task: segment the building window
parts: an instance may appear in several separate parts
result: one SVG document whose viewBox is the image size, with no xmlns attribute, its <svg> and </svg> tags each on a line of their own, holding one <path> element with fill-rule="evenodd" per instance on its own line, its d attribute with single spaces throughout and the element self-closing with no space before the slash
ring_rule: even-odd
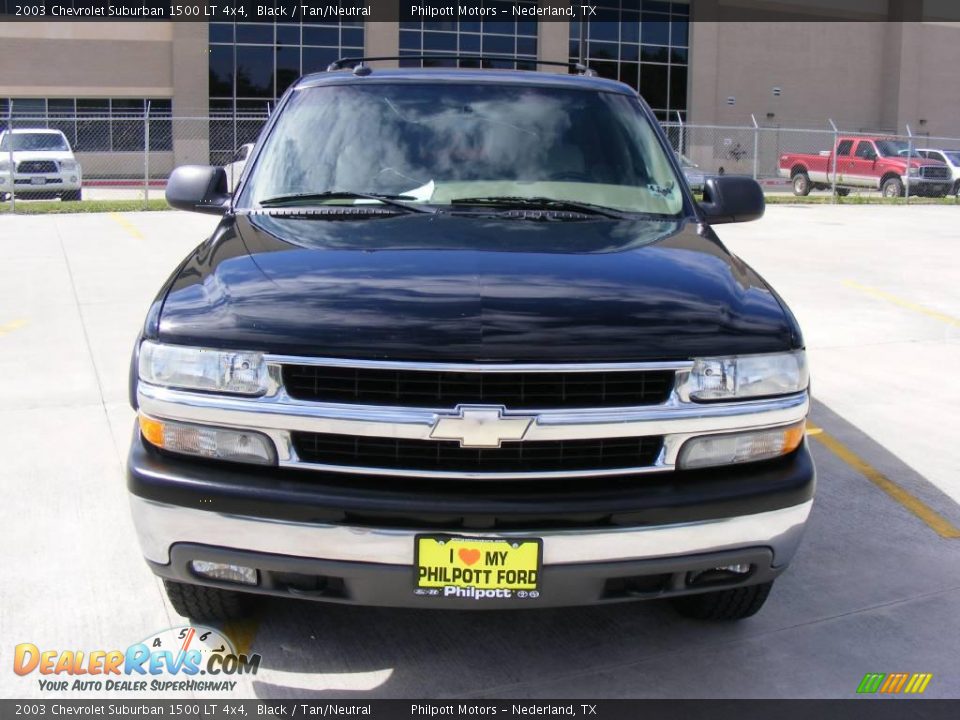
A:
<svg viewBox="0 0 960 720">
<path fill-rule="evenodd" d="M 538 50 L 536 21 L 509 22 L 465 21 L 437 22 L 410 21 L 400 23 L 399 47 L 401 56 L 431 55 L 456 55 L 467 58 L 458 61 L 454 59 L 400 59 L 400 67 L 463 67 L 474 67 L 535 70 Z M 511 59 L 507 60 L 480 59 L 481 55 L 486 56 L 498 55 Z M 485 0 L 479 4 L 483 7 L 496 7 L 499 3 Z M 536 0 L 518 0 L 518 4 L 536 5 Z M 509 17 L 509 8 L 503 15 Z"/>
<path fill-rule="evenodd" d="M 364 30 L 363 22 L 341 22 L 263 23 L 209 23 L 209 65 L 210 161 L 215 164 L 226 164 L 241 145 L 255 140 L 266 119 L 268 110 L 301 75 L 325 70 L 330 63 L 343 56 L 363 56 Z"/>
<path fill-rule="evenodd" d="M 689 43 L 689 3 L 646 0 L 599 0 L 596 16 L 585 22 L 570 22 L 570 62 L 585 61 L 602 76 L 619 80 L 638 90 L 661 121 L 676 120 L 678 112 L 681 118 L 686 119 Z"/>
<path fill-rule="evenodd" d="M 0 98 L 0 127 L 6 127 L 8 114 L 12 114 L 13 127 L 35 127 L 57 129 L 64 133 L 74 151 L 83 152 L 143 152 L 147 129 L 144 121 L 145 113 L 149 113 L 150 151 L 172 151 L 172 134 L 171 119 L 172 103 L 170 99 L 49 98 Z"/>
</svg>

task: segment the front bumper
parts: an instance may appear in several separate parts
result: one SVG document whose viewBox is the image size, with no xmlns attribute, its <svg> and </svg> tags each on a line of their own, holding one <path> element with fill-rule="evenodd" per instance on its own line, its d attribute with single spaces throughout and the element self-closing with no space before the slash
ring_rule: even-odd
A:
<svg viewBox="0 0 960 720">
<path fill-rule="evenodd" d="M 576 606 L 660 598 L 711 591 L 772 581 L 786 568 L 772 563 L 773 552 L 767 547 L 757 546 L 727 551 L 632 560 L 544 565 L 540 574 L 539 590 L 534 594 L 518 593 L 509 598 L 444 596 L 443 591 L 425 595 L 414 588 L 414 572 L 412 566 L 382 563 L 332 561 L 299 556 L 285 556 L 190 544 L 178 544 L 171 550 L 171 563 L 164 565 L 149 563 L 156 575 L 172 580 L 258 594 L 356 605 L 437 609 L 522 609 Z M 235 585 L 196 577 L 188 567 L 192 559 L 237 564 L 257 569 L 259 582 L 256 587 Z M 732 565 L 748 565 L 752 569 L 748 575 L 699 586 L 693 583 L 699 572 Z"/>
<path fill-rule="evenodd" d="M 910 176 L 902 175 L 901 180 L 905 187 L 908 183 L 912 189 L 921 190 L 929 192 L 941 192 L 948 193 L 952 188 L 953 184 L 953 180 L 949 178 L 935 178 L 916 176 Z"/>
<path fill-rule="evenodd" d="M 82 179 L 79 173 L 48 173 L 44 174 L 14 174 L 14 188 L 17 195 L 46 194 L 76 191 L 82 188 Z M 0 192 L 10 192 L 10 178 L 9 174 L 0 173 Z M 42 180 L 42 183 L 37 183 L 36 180 Z"/>
<path fill-rule="evenodd" d="M 792 455 L 778 460 L 716 469 L 590 481 L 581 485 L 556 484 L 550 493 L 516 484 L 432 483 L 397 482 L 274 468 L 262 469 L 181 460 L 148 449 L 135 436 L 127 468 L 132 510 L 143 553 L 156 574 L 175 580 L 268 594 L 369 605 L 478 608 L 576 605 L 658 597 L 717 589 L 690 585 L 690 572 L 728 565 L 750 564 L 750 574 L 729 583 L 743 585 L 768 581 L 784 570 L 796 551 L 812 504 L 816 473 L 805 444 Z M 538 537 L 543 541 L 540 597 L 476 600 L 414 594 L 414 536 L 422 532 L 485 538 Z M 260 583 L 255 587 L 239 586 L 194 576 L 188 567 L 192 559 L 225 562 L 257 568 Z"/>
</svg>

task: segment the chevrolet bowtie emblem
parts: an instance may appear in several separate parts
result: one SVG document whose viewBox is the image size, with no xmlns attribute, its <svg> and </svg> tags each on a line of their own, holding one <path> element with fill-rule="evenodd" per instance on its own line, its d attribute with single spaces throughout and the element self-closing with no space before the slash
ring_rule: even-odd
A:
<svg viewBox="0 0 960 720">
<path fill-rule="evenodd" d="M 430 437 L 437 440 L 458 440 L 461 447 L 482 448 L 500 448 L 502 441 L 520 441 L 535 418 L 527 417 L 504 416 L 502 407 L 480 406 L 457 406 L 458 416 L 442 417 L 434 424 Z"/>
</svg>

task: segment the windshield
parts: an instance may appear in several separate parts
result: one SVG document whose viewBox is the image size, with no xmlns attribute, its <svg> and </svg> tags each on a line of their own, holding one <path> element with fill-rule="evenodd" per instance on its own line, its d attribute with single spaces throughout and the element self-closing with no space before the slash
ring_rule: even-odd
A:
<svg viewBox="0 0 960 720">
<path fill-rule="evenodd" d="M 409 204 L 449 205 L 454 200 L 477 198 L 531 198 L 584 203 L 626 211 L 675 216 L 682 210 L 682 196 L 672 168 L 636 98 L 620 94 L 571 89 L 485 84 L 371 84 L 306 88 L 293 94 L 267 140 L 237 206 L 249 206 L 287 195 L 333 192 L 400 196 Z M 376 203 L 370 199 L 329 198 L 317 201 L 356 204 Z"/>
<path fill-rule="evenodd" d="M 884 157 L 893 157 L 900 156 L 905 157 L 909 154 L 910 150 L 908 142 L 899 140 L 876 140 L 875 143 L 878 153 Z M 914 150 L 911 157 L 922 157 Z"/>
<path fill-rule="evenodd" d="M 70 151 L 69 147 L 63 135 L 56 133 L 5 133 L 0 144 L 0 151 L 11 151 L 10 142 L 12 141 L 12 151 Z"/>
</svg>

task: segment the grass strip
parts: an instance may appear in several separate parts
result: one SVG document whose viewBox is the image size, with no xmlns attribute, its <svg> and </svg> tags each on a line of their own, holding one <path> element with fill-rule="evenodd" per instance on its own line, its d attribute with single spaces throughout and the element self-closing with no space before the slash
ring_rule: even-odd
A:
<svg viewBox="0 0 960 720">
<path fill-rule="evenodd" d="M 17 201 L 15 214 L 46 214 L 126 212 L 139 211 L 164 211 L 173 209 L 162 199 L 153 199 L 146 201 L 138 199 L 128 200 L 95 200 L 67 201 L 51 200 L 29 201 Z M 11 213 L 11 202 L 0 202 L 0 213 Z"/>
</svg>

